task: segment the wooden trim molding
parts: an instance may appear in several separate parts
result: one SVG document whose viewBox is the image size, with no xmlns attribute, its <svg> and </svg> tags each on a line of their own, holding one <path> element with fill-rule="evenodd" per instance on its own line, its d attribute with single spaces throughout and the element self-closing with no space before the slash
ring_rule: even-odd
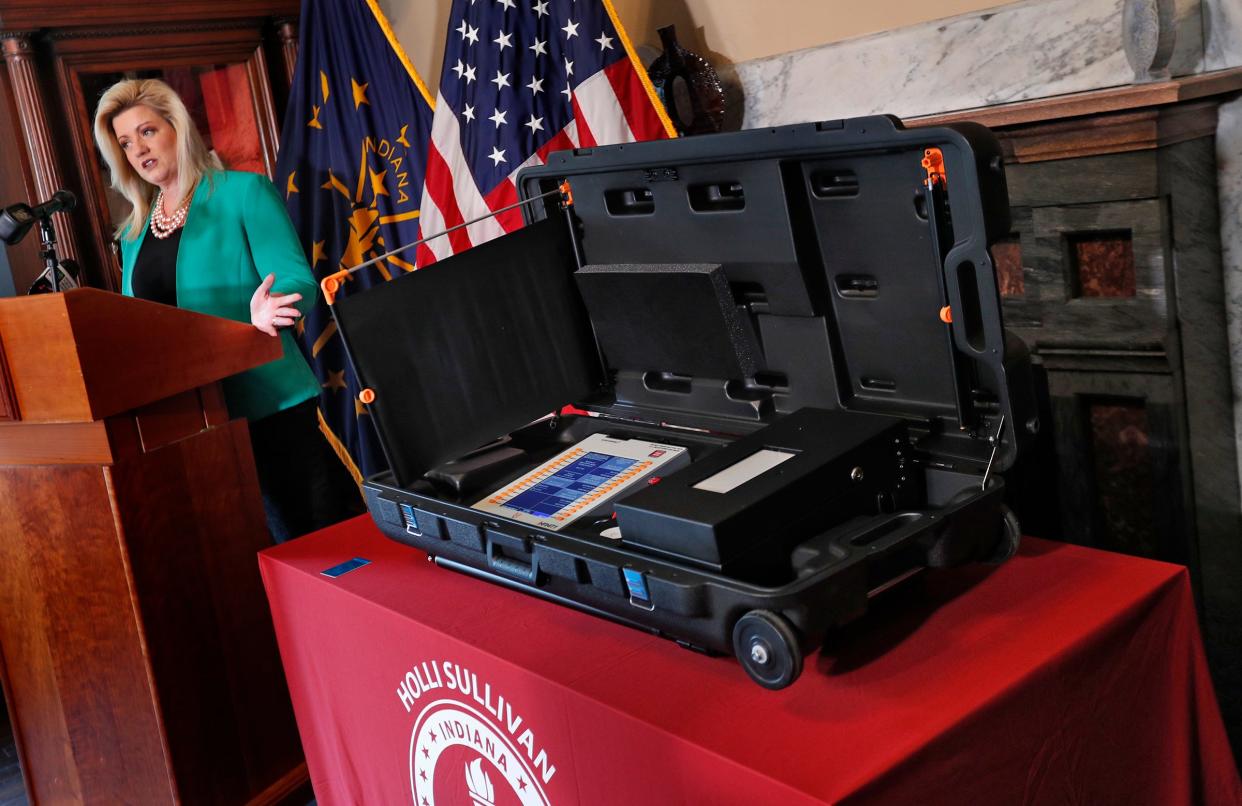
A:
<svg viewBox="0 0 1242 806">
<path fill-rule="evenodd" d="M 48 31 L 43 35 L 50 41 L 62 42 L 83 39 L 89 40 L 104 37 L 149 37 L 167 34 L 212 32 L 217 31 L 253 31 L 256 26 L 254 20 L 220 20 L 177 24 L 171 23 L 159 24 L 108 26 L 98 26 Z"/>
<path fill-rule="evenodd" d="M 292 87 L 296 72 L 296 64 L 298 55 L 299 35 L 297 19 L 283 18 L 275 21 L 276 31 L 281 50 L 288 86 Z"/>
<path fill-rule="evenodd" d="M 1215 134 L 1217 119 L 1217 104 L 1211 100 L 1133 111 L 1110 113 L 1032 125 L 998 129 L 1007 162 L 1025 163 L 1153 149 Z"/>
<path fill-rule="evenodd" d="M 1055 120 L 1073 117 L 1167 105 L 1242 92 L 1242 67 L 1238 67 L 1165 81 L 1069 94 L 1032 101 L 984 107 L 910 119 L 906 124 L 912 126 L 941 125 L 954 122 L 973 121 L 993 128 Z"/>
<path fill-rule="evenodd" d="M 45 105 L 35 72 L 34 53 L 29 35 L 22 33 L 10 33 L 3 36 L 3 50 L 31 166 L 37 197 L 31 201 L 37 203 L 49 198 L 64 185 L 54 154 Z M 61 258 L 79 259 L 81 255 L 71 223 L 63 212 L 53 216 L 57 239 L 57 251 Z"/>
<path fill-rule="evenodd" d="M 1213 135 L 1217 124 L 1217 107 L 1225 100 L 1242 92 L 1242 67 L 1168 81 L 1087 92 L 1025 102 L 909 119 L 904 123 L 911 128 L 972 121 L 994 128 L 1001 140 L 1008 163 L 1028 163 L 1153 149 Z"/>
<path fill-rule="evenodd" d="M 276 120 L 274 101 L 272 96 L 270 79 L 261 43 L 246 62 L 246 67 L 251 90 L 252 104 L 261 146 L 263 152 L 267 178 L 272 179 L 274 175 L 279 147 L 280 128 Z"/>
<path fill-rule="evenodd" d="M 271 16 L 296 16 L 300 9 L 300 0 L 184 0 L 174 3 L 154 3 L 125 0 L 110 2 L 103 0 L 81 0 L 71 3 L 42 0 L 0 0 L 0 29 L 17 30 L 50 29 L 98 25 L 148 25 L 153 23 L 248 18 L 252 19 Z"/>
<path fill-rule="evenodd" d="M 2 344 L 0 344 L 0 421 L 13 421 L 20 420 L 20 412 L 14 392 L 7 361 Z"/>
</svg>

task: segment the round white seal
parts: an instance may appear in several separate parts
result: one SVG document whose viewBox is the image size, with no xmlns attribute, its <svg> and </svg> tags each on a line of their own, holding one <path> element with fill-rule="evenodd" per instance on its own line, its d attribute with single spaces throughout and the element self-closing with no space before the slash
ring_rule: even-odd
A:
<svg viewBox="0 0 1242 806">
<path fill-rule="evenodd" d="M 444 803 L 471 803 L 475 806 L 501 806 L 506 803 L 524 806 L 549 806 L 549 801 L 535 772 L 520 748 L 488 716 L 469 705 L 453 699 L 442 699 L 430 703 L 420 712 L 412 732 L 409 752 L 411 789 L 415 806 L 435 806 L 438 793 Z"/>
</svg>

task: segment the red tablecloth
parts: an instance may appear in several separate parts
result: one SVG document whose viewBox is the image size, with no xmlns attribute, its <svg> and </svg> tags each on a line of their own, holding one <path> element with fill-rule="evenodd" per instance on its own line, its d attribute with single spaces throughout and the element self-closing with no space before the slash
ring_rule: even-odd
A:
<svg viewBox="0 0 1242 806">
<path fill-rule="evenodd" d="M 1178 567 L 1028 538 L 1019 556 L 1000 568 L 971 568 L 931 575 L 836 638 L 832 647 L 810 658 L 800 679 L 785 691 L 769 692 L 752 683 L 733 659 L 704 657 L 641 632 L 438 568 L 418 552 L 383 538 L 365 517 L 263 552 L 260 561 L 313 784 L 320 804 L 551 804 L 1056 803 L 1242 804 L 1242 793 L 1205 664 L 1186 571 Z M 355 556 L 372 562 L 333 580 L 319 573 Z"/>
</svg>

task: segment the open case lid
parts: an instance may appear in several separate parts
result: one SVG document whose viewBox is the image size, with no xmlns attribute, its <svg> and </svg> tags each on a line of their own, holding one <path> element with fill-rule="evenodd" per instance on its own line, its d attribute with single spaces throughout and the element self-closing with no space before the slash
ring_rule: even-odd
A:
<svg viewBox="0 0 1242 806">
<path fill-rule="evenodd" d="M 877 116 L 708 136 L 558 152 L 546 164 L 519 175 L 519 197 L 531 198 L 566 178 L 572 187 L 583 271 L 577 275 L 609 369 L 616 374 L 614 413 L 631 406 L 671 423 L 711 426 L 713 418 L 762 419 L 808 406 L 898 415 L 931 426 L 920 446 L 931 452 L 986 464 L 993 451 L 988 438 L 1001 433 L 993 468 L 1005 470 L 1016 457 L 1009 385 L 1005 373 L 1006 339 L 989 245 L 1010 232 L 1009 208 L 1001 148 L 989 129 L 973 124 L 905 130 L 897 118 Z M 685 264 L 720 266 L 742 321 L 754 328 L 737 353 L 743 367 L 754 353 L 753 371 L 742 377 L 704 377 L 677 367 L 617 364 L 601 323 L 612 325 L 661 295 L 649 276 L 655 266 L 674 274 Z M 659 323 L 640 315 L 629 340 L 682 345 L 681 364 L 706 364 L 699 350 L 706 336 L 683 316 L 669 316 Z M 582 275 L 601 265 L 613 270 L 637 267 L 626 294 L 616 282 L 598 297 L 612 300 L 612 308 L 601 311 Z M 532 219 L 551 215 L 555 204 L 529 207 Z"/>
<path fill-rule="evenodd" d="M 920 449 L 984 465 L 999 432 L 993 467 L 1007 469 L 1016 454 L 999 298 L 988 246 L 1009 231 L 1008 202 L 1000 146 L 988 130 L 972 124 L 905 130 L 895 118 L 874 117 L 554 153 L 546 165 L 522 171 L 516 182 L 531 226 L 336 304 L 337 318 L 363 384 L 389 380 L 371 410 L 400 483 L 569 401 L 620 416 L 739 433 L 751 431 L 773 416 L 808 406 L 895 415 L 925 425 Z M 540 356 L 545 374 L 516 390 L 528 376 L 513 369 L 518 356 Z M 536 200 L 565 178 L 572 184 L 573 204 L 568 217 L 557 199 Z M 474 340 L 470 356 L 459 347 L 462 339 Z M 354 331 L 373 331 L 365 346 Z"/>
<path fill-rule="evenodd" d="M 332 310 L 361 386 L 376 394 L 368 406 L 390 466 L 400 484 L 407 485 L 438 464 L 454 459 L 551 411 L 600 389 L 605 379 L 586 314 L 572 283 L 575 263 L 569 229 L 563 217 L 540 222 L 369 289 L 337 299 Z"/>
</svg>

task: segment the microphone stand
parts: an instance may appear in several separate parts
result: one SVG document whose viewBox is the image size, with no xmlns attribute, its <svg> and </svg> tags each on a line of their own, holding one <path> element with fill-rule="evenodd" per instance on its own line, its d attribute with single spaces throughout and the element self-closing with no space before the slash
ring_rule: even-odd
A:
<svg viewBox="0 0 1242 806">
<path fill-rule="evenodd" d="M 49 215 L 39 219 L 42 246 L 40 254 L 46 265 L 50 280 L 52 293 L 56 293 L 60 291 L 58 276 L 58 270 L 59 262 L 55 251 L 56 241 L 54 229 Z"/>
</svg>

